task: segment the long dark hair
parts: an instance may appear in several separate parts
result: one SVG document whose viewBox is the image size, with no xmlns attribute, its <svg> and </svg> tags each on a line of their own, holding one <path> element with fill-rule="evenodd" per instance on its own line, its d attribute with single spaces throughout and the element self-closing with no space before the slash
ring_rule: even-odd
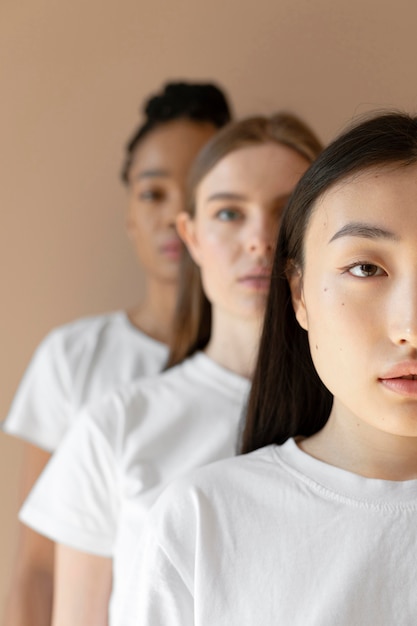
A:
<svg viewBox="0 0 417 626">
<path fill-rule="evenodd" d="M 344 133 L 327 147 L 304 175 L 296 187 L 283 215 L 274 262 L 270 293 L 267 305 L 264 325 L 247 413 L 246 425 L 242 437 L 242 452 L 248 452 L 272 443 L 280 444 L 297 435 L 309 436 L 320 430 L 327 422 L 331 409 L 333 398 L 319 378 L 312 361 L 309 348 L 307 334 L 297 323 L 292 305 L 289 286 L 286 276 L 291 264 L 302 271 L 304 266 L 303 245 L 306 229 L 317 200 L 333 185 L 349 176 L 371 168 L 394 164 L 400 167 L 417 163 L 417 118 L 401 113 L 385 113 L 361 122 Z"/>
<path fill-rule="evenodd" d="M 287 146 L 302 155 L 308 162 L 312 162 L 322 150 L 321 142 L 310 128 L 300 119 L 291 113 L 281 112 L 268 117 L 258 116 L 249 118 L 230 124 L 214 136 L 205 146 L 195 160 L 189 176 L 187 210 L 192 216 L 196 213 L 195 198 L 197 187 L 209 172 L 227 155 L 245 147 L 274 143 Z M 211 305 L 202 288 L 200 270 L 186 250 L 182 259 L 178 300 L 173 325 L 172 340 L 170 344 L 170 355 L 166 367 L 171 367 L 207 345 L 211 334 Z"/>
<path fill-rule="evenodd" d="M 171 82 L 166 84 L 161 92 L 150 96 L 143 106 L 143 114 L 144 120 L 134 132 L 127 144 L 125 158 L 121 173 L 122 181 L 127 184 L 129 180 L 129 174 L 136 150 L 141 141 L 153 130 L 165 123 L 176 120 L 184 119 L 199 123 L 210 123 L 217 128 L 221 128 L 231 120 L 231 110 L 225 94 L 216 84 L 207 83 Z"/>
</svg>

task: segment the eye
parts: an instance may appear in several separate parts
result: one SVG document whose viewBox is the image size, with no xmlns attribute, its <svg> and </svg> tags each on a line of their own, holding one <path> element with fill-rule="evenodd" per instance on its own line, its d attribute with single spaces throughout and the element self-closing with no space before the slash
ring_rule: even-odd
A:
<svg viewBox="0 0 417 626">
<path fill-rule="evenodd" d="M 230 208 L 223 208 L 216 212 L 215 217 L 220 220 L 223 221 L 235 221 L 239 220 L 242 216 L 242 212 L 238 209 Z"/>
<path fill-rule="evenodd" d="M 139 199 L 146 202 L 160 202 L 164 200 L 166 196 L 166 194 L 164 190 L 156 188 L 152 189 L 148 189 L 143 191 L 139 193 Z"/>
<path fill-rule="evenodd" d="M 378 276 L 385 275 L 385 272 L 378 266 L 374 264 L 368 263 L 359 263 L 355 265 L 348 268 L 349 273 L 356 277 L 363 278 Z"/>
</svg>

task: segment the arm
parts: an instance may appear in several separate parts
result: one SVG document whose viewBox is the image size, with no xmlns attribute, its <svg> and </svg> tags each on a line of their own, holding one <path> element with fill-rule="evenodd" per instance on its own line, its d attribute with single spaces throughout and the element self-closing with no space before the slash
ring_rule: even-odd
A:
<svg viewBox="0 0 417 626">
<path fill-rule="evenodd" d="M 81 619 L 73 618 L 74 611 L 81 615 L 90 608 L 84 607 L 92 584 L 99 595 L 98 605 L 104 596 L 100 590 L 105 589 L 107 601 L 110 593 L 111 579 L 111 566 L 106 570 L 108 577 L 102 579 L 99 567 L 95 568 L 100 558 L 88 558 L 91 553 L 99 554 L 103 563 L 112 553 L 116 533 L 119 507 L 119 486 L 117 480 L 117 469 L 113 450 L 102 431 L 88 412 L 81 412 L 26 500 L 20 512 L 20 517 L 26 525 L 56 542 L 55 551 L 59 553 L 55 562 L 56 574 L 54 579 L 53 624 L 69 624 L 81 626 Z M 98 423 L 104 427 L 106 420 L 100 403 Z M 86 624 L 100 624 L 86 617 Z M 50 626 L 50 619 L 41 626 Z M 102 580 L 110 581 L 106 588 Z M 110 422 L 115 414 L 111 411 Z M 65 585 L 72 585 L 70 590 Z M 9 626 L 17 626 L 12 622 Z"/>
<path fill-rule="evenodd" d="M 54 588 L 55 590 L 52 626 L 108 626 L 108 608 L 112 584 L 112 559 L 89 554 L 70 548 L 58 543 L 56 547 Z"/>
<path fill-rule="evenodd" d="M 44 626 L 50 623 L 52 610 L 54 543 L 20 523 L 17 550 L 13 568 L 3 624 L 5 626 Z M 50 454 L 30 444 L 25 444 L 20 490 L 20 497 L 23 502 L 34 483 L 50 458 Z"/>
</svg>

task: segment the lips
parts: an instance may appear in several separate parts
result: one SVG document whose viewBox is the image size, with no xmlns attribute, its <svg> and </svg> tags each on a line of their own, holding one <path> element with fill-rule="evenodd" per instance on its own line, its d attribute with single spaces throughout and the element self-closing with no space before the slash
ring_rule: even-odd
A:
<svg viewBox="0 0 417 626">
<path fill-rule="evenodd" d="M 182 242 L 177 239 L 168 241 L 159 247 L 160 251 L 163 255 L 172 260 L 176 260 L 179 259 L 182 251 Z"/>
<path fill-rule="evenodd" d="M 262 267 L 256 268 L 250 270 L 244 275 L 239 278 L 238 282 L 248 288 L 257 291 L 262 291 L 269 290 L 270 281 L 271 275 L 271 269 L 267 267 Z"/>
<path fill-rule="evenodd" d="M 381 377 L 381 379 L 400 378 L 407 378 L 411 376 L 417 377 L 417 360 L 408 360 L 395 364 L 388 369 Z"/>
<path fill-rule="evenodd" d="M 401 395 L 408 397 L 413 397 L 417 398 L 417 361 L 408 361 L 396 364 L 387 371 L 383 376 L 379 378 L 380 383 L 387 389 Z"/>
</svg>

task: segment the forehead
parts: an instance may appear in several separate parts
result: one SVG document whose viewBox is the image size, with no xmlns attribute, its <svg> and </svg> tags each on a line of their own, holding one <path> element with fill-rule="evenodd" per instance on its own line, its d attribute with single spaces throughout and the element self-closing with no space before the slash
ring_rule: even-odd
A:
<svg viewBox="0 0 417 626">
<path fill-rule="evenodd" d="M 215 133 L 217 129 L 211 123 L 198 123 L 183 119 L 165 123 L 149 132 L 139 144 L 135 152 L 132 167 L 132 172 L 137 172 L 144 169 L 159 169 L 174 173 L 178 172 L 183 173 L 189 168 L 193 160 L 201 148 Z"/>
<path fill-rule="evenodd" d="M 396 233 L 414 237 L 417 245 L 417 164 L 406 166 L 396 164 L 367 170 L 344 179 L 330 188 L 316 202 L 306 232 L 306 245 L 310 238 L 314 237 L 316 244 L 327 243 L 336 232 L 350 222 L 360 223 L 365 222 Z"/>
<path fill-rule="evenodd" d="M 245 195 L 256 193 L 268 192 L 272 185 L 277 194 L 289 194 L 309 165 L 308 161 L 296 151 L 286 146 L 272 142 L 259 145 L 241 148 L 230 153 L 221 159 L 206 175 L 197 188 L 197 197 L 202 197 L 218 191 L 235 191 Z"/>
</svg>

